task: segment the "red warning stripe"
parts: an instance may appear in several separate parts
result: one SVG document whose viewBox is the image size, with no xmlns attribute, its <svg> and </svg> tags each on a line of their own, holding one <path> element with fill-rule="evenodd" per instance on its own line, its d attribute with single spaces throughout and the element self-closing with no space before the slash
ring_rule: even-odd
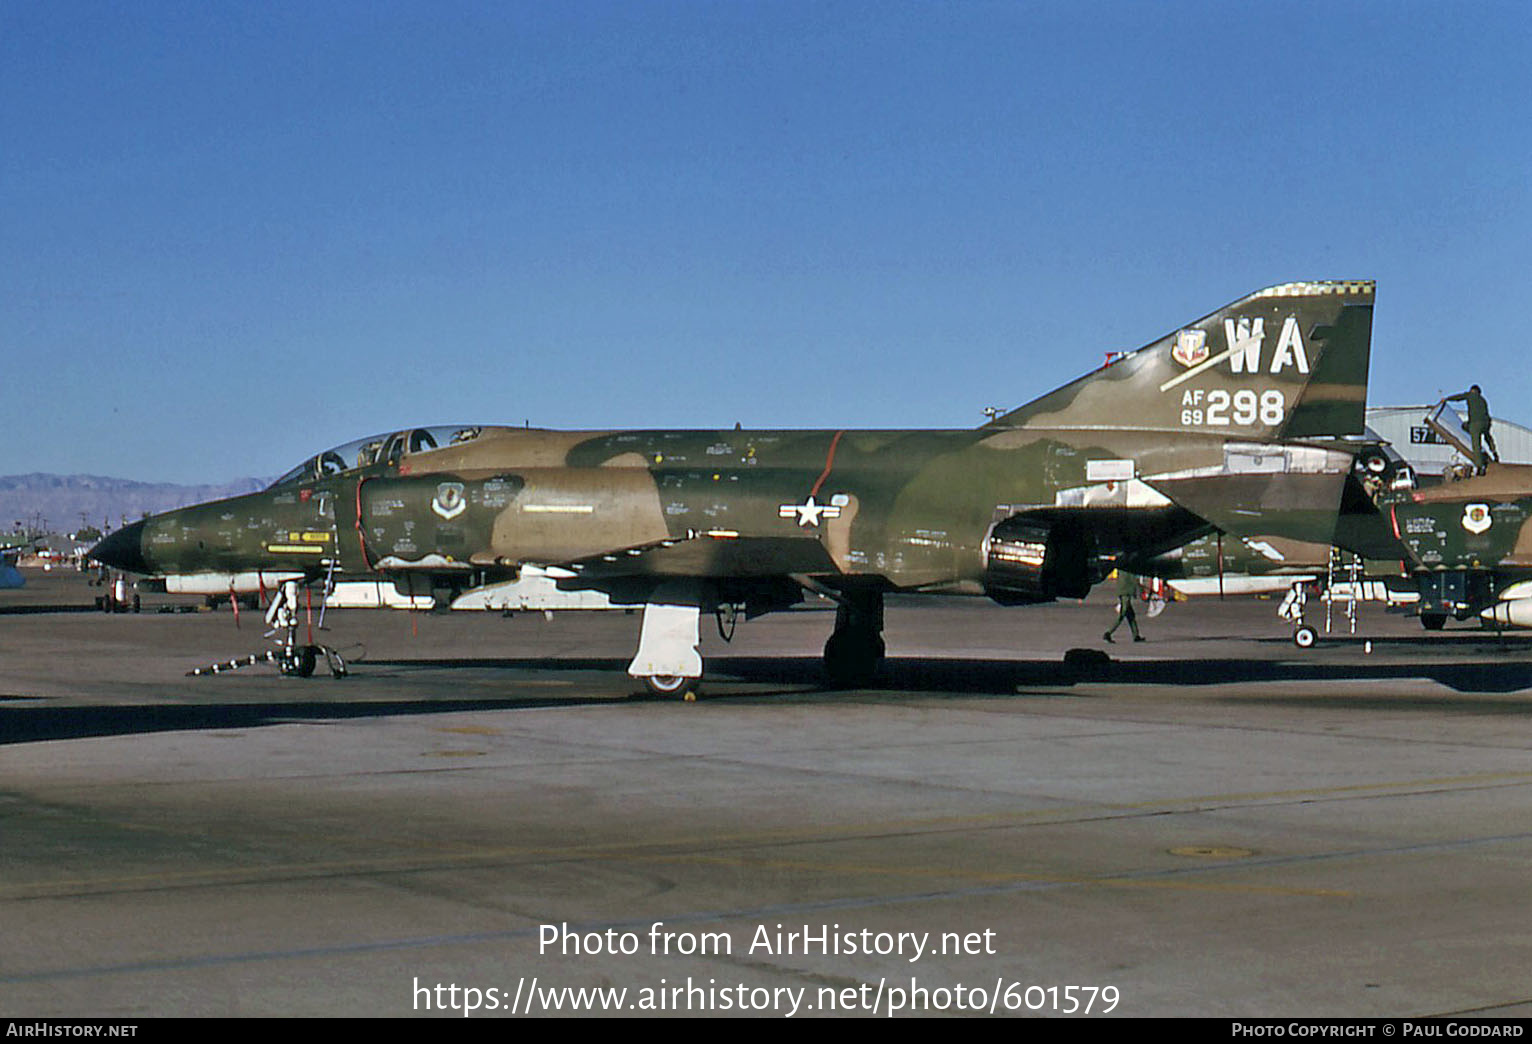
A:
<svg viewBox="0 0 1532 1044">
<path fill-rule="evenodd" d="M 822 486 L 828 477 L 833 467 L 834 459 L 838 444 L 845 431 L 841 430 L 836 432 L 832 439 L 829 447 L 825 466 L 811 490 L 810 496 L 817 496 Z"/>
</svg>

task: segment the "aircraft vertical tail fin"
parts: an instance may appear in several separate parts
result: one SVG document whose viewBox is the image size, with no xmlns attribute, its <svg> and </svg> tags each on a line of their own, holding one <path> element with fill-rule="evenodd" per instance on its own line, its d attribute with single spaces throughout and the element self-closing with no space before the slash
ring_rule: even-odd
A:
<svg viewBox="0 0 1532 1044">
<path fill-rule="evenodd" d="M 1251 441 L 1363 433 L 1375 283 L 1371 281 L 1320 281 L 1283 284 L 1257 291 L 991 422 L 991 426 L 1191 432 L 1226 435 Z"/>
</svg>

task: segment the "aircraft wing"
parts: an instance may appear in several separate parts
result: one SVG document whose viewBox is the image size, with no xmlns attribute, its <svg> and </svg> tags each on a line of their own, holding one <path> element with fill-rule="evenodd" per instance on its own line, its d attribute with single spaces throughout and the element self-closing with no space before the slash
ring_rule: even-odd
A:
<svg viewBox="0 0 1532 1044">
<path fill-rule="evenodd" d="M 840 572 L 820 541 L 812 538 L 746 537 L 723 533 L 708 533 L 686 538 L 669 539 L 551 564 L 550 573 L 559 577 L 562 588 L 601 587 L 609 582 L 651 578 L 766 579 L 808 574 L 832 574 Z"/>
<path fill-rule="evenodd" d="M 814 538 L 746 537 L 719 532 L 658 541 L 548 565 L 544 570 L 563 592 L 600 591 L 615 605 L 640 605 L 654 600 L 657 591 L 687 590 L 695 581 L 712 581 L 722 600 L 743 605 L 748 619 L 800 603 L 804 588 L 799 578 L 832 576 L 841 573 L 822 544 Z"/>
</svg>

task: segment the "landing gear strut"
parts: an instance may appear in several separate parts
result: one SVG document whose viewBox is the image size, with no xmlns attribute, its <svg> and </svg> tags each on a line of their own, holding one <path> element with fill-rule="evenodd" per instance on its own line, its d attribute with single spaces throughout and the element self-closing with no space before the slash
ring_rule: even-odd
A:
<svg viewBox="0 0 1532 1044">
<path fill-rule="evenodd" d="M 1293 642 L 1301 649 L 1309 649 L 1317 643 L 1318 631 L 1305 621 L 1305 611 L 1307 600 L 1306 582 L 1300 580 L 1294 583 L 1279 609 L 1279 615 L 1294 625 Z"/>
<path fill-rule="evenodd" d="M 348 673 L 347 665 L 339 652 L 326 645 L 299 644 L 297 640 L 299 581 L 289 580 L 281 585 L 266 615 L 266 621 L 272 629 L 266 633 L 277 643 L 279 648 L 237 659 L 218 663 L 186 672 L 190 676 L 222 673 L 261 663 L 275 663 L 281 675 L 306 678 L 313 674 L 322 655 L 334 678 L 345 677 Z"/>
<path fill-rule="evenodd" d="M 837 609 L 835 629 L 824 647 L 824 667 L 827 679 L 833 687 L 843 688 L 866 684 L 874 678 L 884 660 L 886 649 L 881 633 L 884 624 L 883 595 L 881 591 L 847 591 Z"/>
<path fill-rule="evenodd" d="M 628 669 L 629 676 L 643 680 L 650 694 L 667 697 L 680 697 L 688 701 L 695 700 L 702 673 L 699 622 L 703 598 L 699 584 L 686 581 L 673 581 L 662 584 L 655 589 L 644 609 L 638 650 Z"/>
</svg>

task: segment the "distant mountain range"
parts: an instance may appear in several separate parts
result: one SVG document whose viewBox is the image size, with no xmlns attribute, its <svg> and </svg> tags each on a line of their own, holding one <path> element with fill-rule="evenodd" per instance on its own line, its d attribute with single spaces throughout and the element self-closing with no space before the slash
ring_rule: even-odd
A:
<svg viewBox="0 0 1532 1044">
<path fill-rule="evenodd" d="M 44 528 L 57 532 L 73 532 L 85 525 L 114 529 L 140 517 L 208 500 L 258 491 L 270 485 L 272 479 L 244 478 L 222 484 L 190 485 L 151 483 L 91 475 L 60 475 L 36 473 L 24 475 L 0 476 L 0 535 L 11 531 L 17 522 L 32 528 L 42 521 Z"/>
</svg>

